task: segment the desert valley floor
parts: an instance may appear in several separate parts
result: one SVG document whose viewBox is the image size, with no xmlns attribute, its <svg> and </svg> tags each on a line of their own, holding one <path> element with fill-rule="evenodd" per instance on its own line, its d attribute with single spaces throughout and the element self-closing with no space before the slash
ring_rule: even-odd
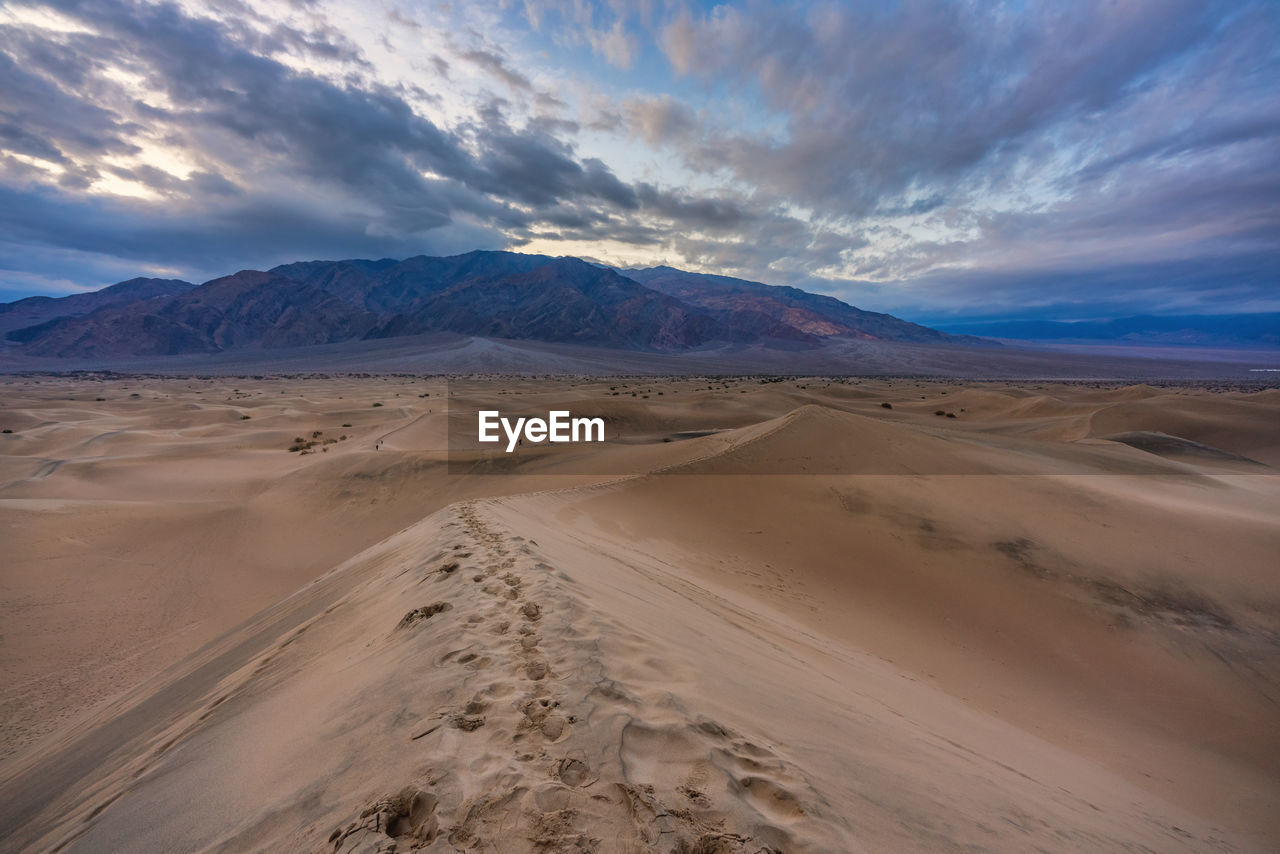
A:
<svg viewBox="0 0 1280 854">
<path fill-rule="evenodd" d="M 522 451 L 502 475 L 447 442 L 448 383 L 415 376 L 174 377 L 35 375 L 0 381 L 0 851 L 643 852 L 1047 851 L 1280 851 L 1280 388 L 829 378 L 470 379 L 471 395 L 533 409 L 563 406 L 608 417 L 615 443 Z"/>
</svg>

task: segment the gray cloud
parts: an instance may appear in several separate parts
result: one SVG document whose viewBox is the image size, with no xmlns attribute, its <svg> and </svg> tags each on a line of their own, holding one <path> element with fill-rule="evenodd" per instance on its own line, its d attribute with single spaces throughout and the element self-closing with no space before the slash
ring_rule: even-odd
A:
<svg viewBox="0 0 1280 854">
<path fill-rule="evenodd" d="M 450 132 L 416 113 L 400 90 L 376 83 L 343 84 L 292 70 L 273 55 L 314 49 L 315 36 L 274 25 L 266 35 L 183 13 L 176 6 L 101 2 L 68 2 L 61 9 L 94 29 L 93 39 L 70 38 L 44 59 L 47 75 L 25 74 L 7 92 L 7 148 L 57 162 L 69 153 L 90 158 L 137 150 L 129 141 L 145 120 L 148 132 L 160 131 L 209 165 L 183 180 L 153 166 L 107 167 L 107 173 L 139 183 L 165 196 L 164 202 L 105 203 L 48 189 L 10 193 L 12 238 L 77 252 L 111 254 L 207 269 L 216 256 L 235 266 L 263 256 L 278 260 L 342 247 L 383 253 L 472 248 L 457 245 L 457 234 L 468 234 L 478 245 L 503 245 L 503 228 L 524 235 L 540 221 L 584 226 L 609 222 L 608 208 L 634 212 L 639 206 L 637 193 L 598 159 L 577 157 L 572 146 L 552 134 L 566 124 L 543 118 L 522 129 L 509 126 L 500 101 L 477 109 L 474 120 Z M 65 74 L 106 60 L 130 68 L 174 107 L 139 106 L 119 85 L 101 76 L 72 81 Z M 6 32 L 4 63 L 33 59 L 40 42 Z M 498 56 L 474 51 L 467 56 L 497 73 L 506 68 Z M 86 91 L 103 91 L 100 108 L 83 96 Z M 527 79 L 507 76 L 517 88 L 527 89 Z M 40 105 L 56 104 L 42 123 Z"/>
<path fill-rule="evenodd" d="M 491 51 L 476 49 L 462 52 L 462 56 L 490 74 L 500 79 L 513 89 L 532 91 L 533 87 L 528 78 L 510 68 L 502 57 Z"/>
<path fill-rule="evenodd" d="M 0 136 L 7 150 L 60 163 L 68 162 L 68 155 L 129 154 L 138 150 L 128 139 L 140 126 L 94 102 L 104 87 L 92 76 L 93 58 L 81 59 L 82 53 L 97 47 L 96 39 L 77 39 L 78 44 L 58 45 L 45 42 L 11 27 L 0 27 L 0 75 L 6 82 L 0 89 Z"/>
<path fill-rule="evenodd" d="M 1220 13 L 1210 4 L 1188 0 L 1123 3 L 1031 4 L 1023 15 L 1010 15 L 1000 7 L 972 8 L 942 1 L 878 7 L 868 4 L 814 8 L 806 13 L 794 7 L 724 7 L 702 19 L 680 18 L 667 27 L 663 45 L 676 68 L 709 80 L 727 79 L 740 87 L 757 86 L 768 104 L 787 118 L 787 133 L 781 141 L 731 132 L 710 141 L 700 154 L 704 167 L 728 165 L 744 178 L 801 202 L 863 215 L 886 197 L 923 182 L 956 180 L 983 161 L 1014 158 L 1055 127 L 1096 136 L 1097 128 L 1081 128 L 1120 103 L 1139 96 L 1154 74 L 1183 59 L 1217 28 Z"/>
<path fill-rule="evenodd" d="M 1054 293 L 1061 302 L 1120 303 L 1141 292 L 1135 270 L 1160 271 L 1171 300 L 1209 301 L 1239 270 L 1228 261 L 1238 252 L 1272 260 L 1250 273 L 1254 297 L 1258 278 L 1280 285 L 1280 188 L 1276 181 L 1280 135 L 1280 7 L 1268 3 L 1140 2 L 1030 3 L 1016 13 L 999 6 L 977 7 L 929 1 L 905 4 L 830 6 L 751 4 L 677 16 L 664 27 L 661 41 L 674 69 L 716 91 L 725 86 L 743 100 L 761 99 L 776 119 L 766 130 L 746 131 L 736 123 L 660 133 L 647 112 L 632 117 L 632 127 L 653 141 L 676 142 L 687 167 L 753 187 L 755 201 L 803 205 L 822 221 L 840 221 L 873 234 L 872 245 L 845 258 L 849 276 L 879 278 L 906 302 L 923 285 L 990 278 L 1033 304 Z M 1047 285 L 1055 271 L 1078 288 L 1070 297 Z M 1198 275 L 1170 278 L 1169 267 L 1185 260 Z M 975 311 L 985 310 L 977 288 L 963 292 Z M 1205 274 L 1210 258 L 1224 271 L 1220 282 Z M 913 222 L 910 234 L 891 221 L 904 218 Z"/>
<path fill-rule="evenodd" d="M 633 132 L 651 144 L 684 141 L 688 140 L 697 128 L 698 122 L 693 110 L 687 105 L 667 95 L 656 97 L 638 97 L 629 99 L 621 105 L 627 125 Z"/>
</svg>

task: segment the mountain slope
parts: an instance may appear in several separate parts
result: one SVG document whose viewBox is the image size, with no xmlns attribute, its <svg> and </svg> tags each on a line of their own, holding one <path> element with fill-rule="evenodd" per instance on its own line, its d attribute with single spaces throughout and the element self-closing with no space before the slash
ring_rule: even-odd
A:
<svg viewBox="0 0 1280 854">
<path fill-rule="evenodd" d="M 26 344 L 30 355 L 89 358 L 120 355 L 173 355 L 183 353 L 205 353 L 236 349 L 289 347 L 329 343 L 361 337 L 376 325 L 377 316 L 353 307 L 324 290 L 275 275 L 254 271 L 245 271 L 206 283 L 184 294 L 100 309 L 87 316 L 60 318 L 43 325 L 10 333 L 9 338 Z"/>
<path fill-rule="evenodd" d="M 799 339 L 847 336 L 866 339 L 928 343 L 958 343 L 957 337 L 885 314 L 860 310 L 833 297 L 806 292 L 795 287 L 769 285 L 723 276 L 691 273 L 663 266 L 638 270 L 626 270 L 625 274 L 649 287 L 710 311 L 715 317 L 731 327 L 749 330 L 774 329 Z"/>
<path fill-rule="evenodd" d="M 308 262 L 279 266 L 274 271 L 324 288 L 370 310 L 393 315 L 372 337 L 393 337 L 439 331 L 491 337 L 603 345 L 626 349 L 668 351 L 687 349 L 729 335 L 703 313 L 610 270 L 575 259 L 490 251 L 478 251 L 445 258 L 418 256 L 399 262 Z"/>
<path fill-rule="evenodd" d="M 61 317 L 85 315 L 102 308 L 119 307 L 142 300 L 182 293 L 196 287 L 194 283 L 173 279 L 143 278 L 139 277 L 115 284 L 93 292 L 79 293 L 57 298 L 42 296 L 31 297 L 0 305 L 0 336 L 15 330 L 43 324 Z"/>
<path fill-rule="evenodd" d="M 395 314 L 419 302 L 425 297 L 463 281 L 491 280 L 514 274 L 528 272 L 555 260 L 548 256 L 490 251 L 473 251 L 462 255 L 445 257 L 416 256 L 400 261 L 389 259 L 370 261 L 356 259 L 331 262 L 321 261 L 300 262 L 274 267 L 271 272 L 325 289 L 371 311 Z"/>
<path fill-rule="evenodd" d="M 561 258 L 502 276 L 460 273 L 462 280 L 442 288 L 421 288 L 421 294 L 403 305 L 396 317 L 376 333 L 376 337 L 390 337 L 434 331 L 449 331 L 478 336 L 591 344 L 634 350 L 676 351 L 702 345 L 722 336 L 722 331 L 712 319 L 676 299 L 657 293 L 609 270 L 570 258 Z"/>
</svg>

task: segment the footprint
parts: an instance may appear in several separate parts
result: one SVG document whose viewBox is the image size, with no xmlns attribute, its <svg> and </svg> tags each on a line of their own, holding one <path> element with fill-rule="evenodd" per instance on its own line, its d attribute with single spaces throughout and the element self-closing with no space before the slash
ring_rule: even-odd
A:
<svg viewBox="0 0 1280 854">
<path fill-rule="evenodd" d="M 733 747 L 747 757 L 758 760 L 773 759 L 774 755 L 768 750 L 745 740 L 734 741 Z"/>
<path fill-rule="evenodd" d="M 692 725 L 694 729 L 704 734 L 717 739 L 725 740 L 736 736 L 736 733 L 729 729 L 708 718 L 699 718 L 697 722 Z"/>
<path fill-rule="evenodd" d="M 677 790 L 694 804 L 701 807 L 705 807 L 710 805 L 710 800 L 705 793 L 700 790 L 688 785 L 678 786 Z"/>
<path fill-rule="evenodd" d="M 346 826 L 335 829 L 328 839 L 333 851 L 345 854 L 349 852 L 395 850 L 398 840 L 408 841 L 413 848 L 422 847 L 434 841 L 439 833 L 438 819 L 435 813 L 439 800 L 434 794 L 409 786 L 397 794 L 377 801 L 362 811 L 357 819 Z"/>
<path fill-rule="evenodd" d="M 456 661 L 469 669 L 478 670 L 488 667 L 491 662 L 490 658 L 486 656 L 478 656 L 474 653 L 468 652 L 457 657 Z"/>
<path fill-rule="evenodd" d="M 793 821 L 804 817 L 807 813 L 799 800 L 790 791 L 773 781 L 763 777 L 747 777 L 737 781 L 736 789 L 744 792 L 748 802 L 764 815 L 774 821 Z"/>
<path fill-rule="evenodd" d="M 549 697 L 532 695 L 522 701 L 519 707 L 522 713 L 535 725 L 540 724 L 551 711 L 551 709 L 559 705 Z"/>
<path fill-rule="evenodd" d="M 597 696 L 614 703 L 636 708 L 638 702 L 619 683 L 607 678 L 602 678 L 599 682 L 591 691 L 588 696 Z"/>
<path fill-rule="evenodd" d="M 556 743 L 567 737 L 570 727 L 569 721 L 564 717 L 560 715 L 548 715 L 538 729 L 545 738 L 552 743 Z"/>
<path fill-rule="evenodd" d="M 590 854 L 597 851 L 599 840 L 592 838 L 574 825 L 577 814 L 573 809 L 564 809 L 556 811 L 533 813 L 531 817 L 531 831 L 530 840 L 534 846 L 533 851 L 562 852 L 566 854 Z"/>
<path fill-rule="evenodd" d="M 574 787 L 580 786 L 588 779 L 589 769 L 583 761 L 575 758 L 560 759 L 557 767 L 556 776 L 565 784 Z"/>
<path fill-rule="evenodd" d="M 435 615 L 452 609 L 452 605 L 447 602 L 437 602 L 430 605 L 414 609 L 408 612 L 396 626 L 396 630 L 403 629 L 430 618 Z"/>
<path fill-rule="evenodd" d="M 451 726 L 465 732 L 472 732 L 482 727 L 486 721 L 484 715 L 475 715 L 459 714 L 451 717 L 449 722 Z"/>
</svg>

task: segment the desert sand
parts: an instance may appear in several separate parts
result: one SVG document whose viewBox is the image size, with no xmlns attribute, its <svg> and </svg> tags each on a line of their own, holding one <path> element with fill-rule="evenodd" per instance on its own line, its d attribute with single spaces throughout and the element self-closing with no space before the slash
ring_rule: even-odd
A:
<svg viewBox="0 0 1280 854">
<path fill-rule="evenodd" d="M 452 396 L 536 409 L 560 404 L 609 417 L 610 443 L 522 450 L 495 475 L 490 452 L 465 448 L 450 434 L 445 379 L 413 376 L 178 377 L 44 375 L 0 380 L 0 467 L 0 851 L 456 851 L 743 852 L 948 851 L 1276 851 L 1280 837 L 1280 390 L 1244 385 L 1216 387 L 833 378 L 468 378 Z"/>
</svg>

